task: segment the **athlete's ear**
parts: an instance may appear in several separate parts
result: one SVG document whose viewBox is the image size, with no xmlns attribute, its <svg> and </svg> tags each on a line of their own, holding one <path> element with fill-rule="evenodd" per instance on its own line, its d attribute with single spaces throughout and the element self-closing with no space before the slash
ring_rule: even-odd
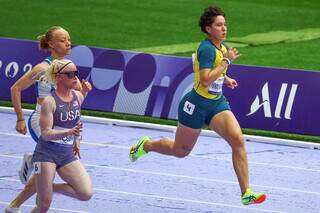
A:
<svg viewBox="0 0 320 213">
<path fill-rule="evenodd" d="M 62 75 L 60 74 L 56 74 L 56 80 L 58 81 L 62 79 Z"/>
<path fill-rule="evenodd" d="M 205 27 L 207 34 L 210 34 L 211 32 L 211 27 L 209 26 L 207 26 Z"/>
<path fill-rule="evenodd" d="M 54 42 L 50 41 L 48 43 L 49 48 L 52 49 L 53 49 L 53 43 Z"/>
</svg>

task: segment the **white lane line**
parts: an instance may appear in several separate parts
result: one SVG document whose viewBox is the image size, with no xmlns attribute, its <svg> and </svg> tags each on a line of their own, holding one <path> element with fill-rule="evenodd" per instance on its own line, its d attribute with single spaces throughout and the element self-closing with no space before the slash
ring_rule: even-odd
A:
<svg viewBox="0 0 320 213">
<path fill-rule="evenodd" d="M 320 172 L 320 170 L 318 169 L 311 169 L 299 167 L 290 166 L 275 164 L 265 163 L 250 161 L 247 163 L 251 164 L 262 165 L 266 166 L 282 168 L 299 170 L 315 172 Z M 115 145 L 111 143 L 101 143 L 87 142 L 83 141 L 82 143 L 90 146 L 109 147 L 114 148 L 116 148 L 128 150 L 132 147 L 120 145 Z M 207 156 L 203 155 L 201 156 L 193 154 L 189 154 L 189 157 L 200 158 L 206 159 L 217 160 L 232 162 L 232 159 L 227 158 L 223 158 Z"/>
<path fill-rule="evenodd" d="M 14 133 L 0 132 L 0 135 L 10 136 L 17 137 L 31 138 L 31 136 L 27 134 L 27 135 L 18 134 Z"/>
<path fill-rule="evenodd" d="M 133 173 L 139 173 L 152 175 L 163 176 L 179 178 L 183 178 L 201 181 L 215 182 L 229 184 L 238 185 L 238 182 L 225 180 L 216 179 L 208 178 L 198 177 L 183 175 L 174 174 L 170 173 L 156 172 L 141 170 L 136 169 L 132 169 L 116 167 L 106 166 L 102 166 L 90 164 L 83 164 L 87 167 L 90 167 L 106 169 L 122 171 Z M 263 188 L 287 191 L 299 193 L 304 193 L 309 194 L 316 195 L 320 196 L 320 192 L 316 192 L 303 190 L 289 188 L 279 187 L 270 186 L 254 184 L 250 184 L 250 186 L 259 187 Z"/>
<path fill-rule="evenodd" d="M 320 172 L 320 169 L 313 169 L 300 167 L 290 166 L 282 165 L 278 164 L 266 163 L 252 161 L 248 161 L 249 164 L 261 165 L 265 166 L 281 168 L 288 169 L 299 170 L 311 172 Z M 192 154 L 190 156 L 197 158 L 201 158 L 208 159 L 216 160 L 227 161 L 232 162 L 232 159 L 223 158 L 207 156 L 200 156 Z"/>
<path fill-rule="evenodd" d="M 255 165 L 259 165 L 273 167 L 288 169 L 298 170 L 312 172 L 320 172 L 320 169 L 314 169 L 299 167 L 282 165 L 278 164 L 265 163 L 252 161 L 248 161 L 249 164 Z M 107 143 L 99 143 L 82 141 L 81 143 L 89 146 L 104 147 L 116 148 L 117 149 L 129 150 L 132 147 L 120 145 L 116 145 L 111 143 L 105 142 Z M 232 162 L 232 159 L 227 158 L 223 158 L 208 156 L 201 156 L 193 154 L 190 154 L 189 157 L 198 158 L 208 159 L 225 161 Z M 3 135 L 17 137 L 31 138 L 31 136 L 12 133 L 8 133 L 0 132 L 0 135 Z"/>
<path fill-rule="evenodd" d="M 0 154 L 0 157 L 5 157 L 18 159 L 22 159 L 24 157 L 20 156 L 13 155 L 7 154 Z"/>
<path fill-rule="evenodd" d="M 242 209 L 252 210 L 264 212 L 280 213 L 284 213 L 283 211 L 269 210 L 267 209 L 248 207 L 219 203 L 205 201 L 188 199 L 173 197 L 164 196 L 149 194 L 138 193 L 122 191 L 117 190 L 103 189 L 99 188 L 95 188 L 96 191 L 99 191 L 111 193 L 128 195 L 133 196 L 147 197 L 149 198 L 162 199 L 176 201 L 193 203 L 211 205 L 216 206 L 233 208 Z"/>
<path fill-rule="evenodd" d="M 75 210 L 65 209 L 53 207 L 50 207 L 49 211 L 50 210 L 55 210 L 61 212 L 67 212 L 82 213 L 90 213 L 88 212 Z M 33 208 L 36 206 L 34 205 L 23 204 L 22 206 L 26 207 Z M 9 203 L 10 202 L 0 201 L 0 204 L 3 205 L 8 205 Z"/>
<path fill-rule="evenodd" d="M 12 181 L 21 183 L 21 181 L 17 179 L 13 178 L 7 178 L 1 177 L 0 180 Z"/>
<path fill-rule="evenodd" d="M 127 172 L 134 173 L 147 174 L 151 175 L 162 176 L 179 178 L 192 179 L 190 180 L 203 181 L 214 182 L 227 184 L 238 185 L 238 182 L 225 180 L 215 179 L 211 178 L 207 178 L 191 176 L 175 174 L 170 173 L 156 172 L 148 171 L 144 170 L 132 169 L 117 167 L 107 166 L 103 166 L 92 164 L 83 164 L 84 166 L 89 167 L 104 169 L 114 170 Z M 302 193 L 315 195 L 320 196 L 320 192 L 316 192 L 289 188 L 282 187 L 270 186 L 254 184 L 250 184 L 251 186 L 264 188 L 266 189 L 270 189 L 286 191 L 298 193 Z M 22 159 L 22 157 L 11 155 L 6 155 L 0 154 L 0 157 L 5 157 Z"/>
<path fill-rule="evenodd" d="M 176 132 L 176 126 L 165 125 L 148 123 L 143 122 L 131 121 L 115 119 L 96 117 L 90 116 L 82 116 L 82 122 L 92 123 L 96 125 L 109 125 L 122 127 L 150 129 L 158 131 L 172 132 Z M 270 144 L 290 146 L 311 149 L 316 149 L 320 150 L 320 144 L 318 143 L 309 142 L 286 139 L 280 139 L 260 136 L 244 135 L 246 141 L 259 143 Z M 216 137 L 220 138 L 217 133 L 211 130 L 202 130 L 200 135 L 203 136 Z M 9 107 L 0 107 L 0 113 L 4 113 L 15 114 L 14 109 Z M 23 109 L 24 115 L 30 115 L 34 110 Z"/>
<path fill-rule="evenodd" d="M 170 197 L 157 195 L 138 193 L 130 192 L 115 190 L 99 188 L 94 188 L 94 191 L 106 192 L 108 193 L 121 194 L 133 196 L 147 197 L 149 198 L 162 199 L 175 201 L 179 201 L 193 203 L 210 205 L 217 206 L 234 208 L 243 209 L 253 210 L 265 212 L 280 213 L 284 213 L 283 211 L 267 210 L 268 209 L 246 207 L 244 206 L 231 205 L 227 204 L 210 202 L 206 201 L 196 200 L 187 199 L 174 197 Z M 0 180 L 3 180 L 20 182 L 19 180 L 11 178 L 0 178 Z M 29 205 L 22 205 L 24 206 L 33 207 L 35 206 Z M 8 204 L 10 203 L 3 202 L 1 203 Z M 56 208 L 49 208 L 52 209 L 58 209 Z M 78 211 L 72 211 L 75 212 L 80 212 Z"/>
</svg>

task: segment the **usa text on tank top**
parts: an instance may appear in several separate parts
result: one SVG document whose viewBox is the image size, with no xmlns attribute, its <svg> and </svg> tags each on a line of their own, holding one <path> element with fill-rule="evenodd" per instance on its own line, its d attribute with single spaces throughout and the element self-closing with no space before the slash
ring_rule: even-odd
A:
<svg viewBox="0 0 320 213">
<path fill-rule="evenodd" d="M 56 103 L 56 109 L 53 115 L 54 122 L 53 123 L 53 128 L 59 127 L 64 128 L 72 128 L 76 126 L 80 119 L 81 113 L 81 108 L 80 103 L 76 94 L 75 91 L 71 90 L 73 97 L 71 101 L 69 102 L 65 102 L 58 97 L 55 91 L 52 92 L 52 95 Z"/>
</svg>

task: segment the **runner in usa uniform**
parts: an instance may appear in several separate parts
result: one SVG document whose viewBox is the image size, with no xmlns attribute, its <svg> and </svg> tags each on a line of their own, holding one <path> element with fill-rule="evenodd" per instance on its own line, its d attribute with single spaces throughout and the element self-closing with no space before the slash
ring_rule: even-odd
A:
<svg viewBox="0 0 320 213">
<path fill-rule="evenodd" d="M 39 212 L 43 213 L 48 211 L 52 200 L 53 186 L 53 182 L 56 171 L 65 182 L 61 184 L 56 184 L 56 191 L 65 195 L 85 201 L 91 198 L 93 192 L 91 180 L 88 174 L 76 156 L 80 156 L 80 145 L 82 125 L 80 121 L 81 111 L 81 105 L 84 99 L 83 94 L 76 90 L 78 78 L 78 72 L 76 67 L 71 60 L 61 59 L 63 60 L 54 60 L 48 71 L 48 79 L 56 85 L 56 90 L 52 91 L 50 95 L 45 98 L 42 104 L 40 116 L 40 121 L 41 135 L 35 149 L 33 156 L 34 173 L 38 198 L 37 206 L 31 211 L 34 213 Z"/>
</svg>

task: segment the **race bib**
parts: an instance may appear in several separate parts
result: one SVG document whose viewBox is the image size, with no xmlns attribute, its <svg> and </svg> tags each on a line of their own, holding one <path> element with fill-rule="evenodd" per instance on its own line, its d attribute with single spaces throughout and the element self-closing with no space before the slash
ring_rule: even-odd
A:
<svg viewBox="0 0 320 213">
<path fill-rule="evenodd" d="M 224 76 L 222 76 L 220 77 L 211 84 L 208 90 L 209 93 L 212 94 L 217 95 L 221 95 L 222 93 L 222 89 L 224 81 Z"/>
<path fill-rule="evenodd" d="M 34 162 L 33 166 L 34 168 L 34 173 L 36 174 L 40 174 L 41 172 L 41 162 Z"/>
<path fill-rule="evenodd" d="M 186 101 L 184 105 L 184 109 L 183 107 L 184 112 L 185 112 L 190 115 L 192 115 L 194 111 L 195 107 L 195 105 L 188 101 Z"/>
<path fill-rule="evenodd" d="M 74 135 L 70 135 L 65 137 L 64 137 L 60 139 L 52 140 L 49 141 L 62 144 L 65 144 L 72 145 L 75 137 Z M 68 128 L 63 128 L 58 126 L 54 126 L 54 128 L 52 129 L 59 130 L 65 130 Z"/>
</svg>

